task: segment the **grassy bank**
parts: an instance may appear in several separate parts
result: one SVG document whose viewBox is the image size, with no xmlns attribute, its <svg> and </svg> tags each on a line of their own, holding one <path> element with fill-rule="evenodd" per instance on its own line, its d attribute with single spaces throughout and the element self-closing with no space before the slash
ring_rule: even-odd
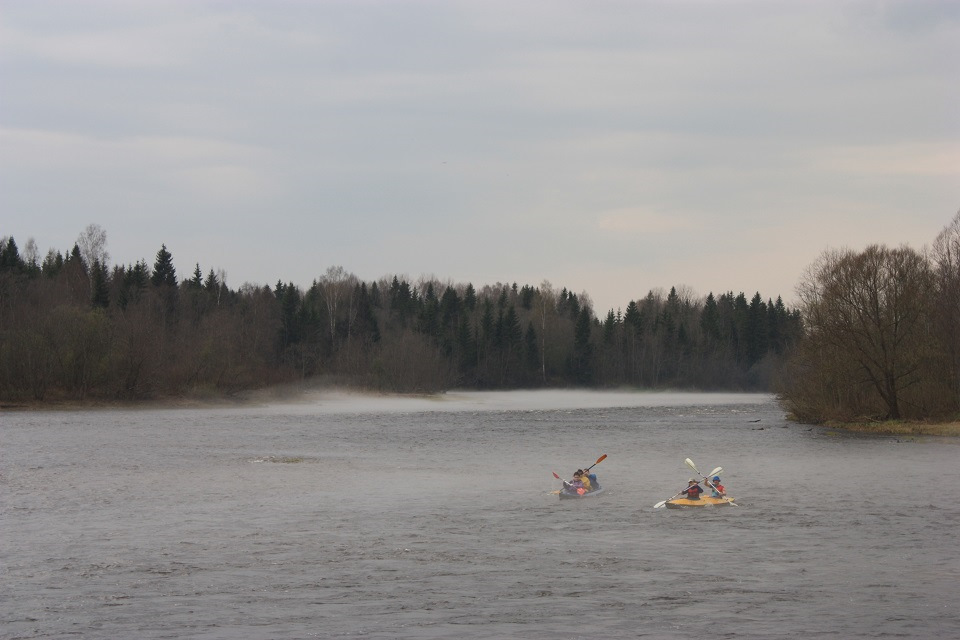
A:
<svg viewBox="0 0 960 640">
<path fill-rule="evenodd" d="M 896 421 L 859 422 L 827 422 L 824 426 L 836 429 L 854 432 L 897 435 L 959 436 L 960 436 L 960 421 L 943 422 L 910 421 L 898 420 Z"/>
</svg>

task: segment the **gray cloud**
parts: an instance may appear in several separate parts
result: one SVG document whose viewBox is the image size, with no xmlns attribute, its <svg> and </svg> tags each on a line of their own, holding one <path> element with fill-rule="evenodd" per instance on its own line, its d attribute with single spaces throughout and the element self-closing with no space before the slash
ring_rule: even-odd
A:
<svg viewBox="0 0 960 640">
<path fill-rule="evenodd" d="M 788 299 L 805 266 L 827 247 L 929 242 L 958 208 L 960 35 L 957 4 L 935 2 L 602 2 L 169 2 L 0 2 L 0 179 L 1 234 L 65 250 L 91 221 L 106 228 L 115 262 L 149 259 L 166 242 L 180 270 L 224 268 L 232 285 L 290 280 L 305 286 L 335 263 L 368 280 L 392 273 L 425 274 L 482 285 L 499 280 L 535 284 L 543 280 L 591 294 L 601 314 L 655 288 L 685 283 L 697 291 L 745 290 Z"/>
</svg>

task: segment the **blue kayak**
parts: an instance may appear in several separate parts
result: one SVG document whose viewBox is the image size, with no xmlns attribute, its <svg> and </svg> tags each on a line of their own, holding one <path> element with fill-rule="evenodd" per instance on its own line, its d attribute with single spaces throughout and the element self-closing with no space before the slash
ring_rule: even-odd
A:
<svg viewBox="0 0 960 640">
<path fill-rule="evenodd" d="M 558 495 L 560 499 L 577 499 L 593 497 L 605 491 L 602 485 L 596 489 L 580 494 L 574 490 L 562 489 Z"/>
</svg>

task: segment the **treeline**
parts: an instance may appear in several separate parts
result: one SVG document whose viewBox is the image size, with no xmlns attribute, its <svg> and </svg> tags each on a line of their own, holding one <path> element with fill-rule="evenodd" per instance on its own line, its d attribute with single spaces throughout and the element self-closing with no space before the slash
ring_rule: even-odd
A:
<svg viewBox="0 0 960 640">
<path fill-rule="evenodd" d="M 776 387 L 785 405 L 798 420 L 817 423 L 830 420 L 851 421 L 882 419 L 956 419 L 960 413 L 960 212 L 936 238 L 930 249 L 920 252 L 903 245 L 895 249 L 875 244 L 860 252 L 847 250 L 825 252 L 803 277 L 799 290 L 805 327 L 805 338 L 796 344 Z"/>
<path fill-rule="evenodd" d="M 137 399 L 189 395 L 222 395 L 278 384 L 318 379 L 356 387 L 401 392 L 432 392 L 455 388 L 500 389 L 572 386 L 767 390 L 785 354 L 801 333 L 800 314 L 777 301 L 731 292 L 699 298 L 676 288 L 629 302 L 624 311 L 596 318 L 587 297 L 543 283 L 537 286 L 498 283 L 481 287 L 423 279 L 415 283 L 399 275 L 365 283 L 340 267 L 331 267 L 305 290 L 290 283 L 229 289 L 222 271 L 194 269 L 190 276 L 179 280 L 171 253 L 162 245 L 151 267 L 145 262 L 108 268 L 104 231 L 92 224 L 68 253 L 50 250 L 41 262 L 32 239 L 22 254 L 12 236 L 0 239 L 0 399 L 7 401 L 70 399 Z"/>
</svg>

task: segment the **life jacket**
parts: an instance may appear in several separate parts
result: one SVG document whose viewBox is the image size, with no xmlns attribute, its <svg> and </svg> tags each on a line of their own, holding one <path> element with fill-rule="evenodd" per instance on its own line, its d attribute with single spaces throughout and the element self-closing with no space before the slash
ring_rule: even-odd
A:
<svg viewBox="0 0 960 640">
<path fill-rule="evenodd" d="M 575 494 L 583 495 L 586 491 L 581 480 L 575 479 L 566 484 L 563 490 L 567 493 L 577 493 Z"/>
<path fill-rule="evenodd" d="M 721 497 L 725 491 L 725 489 L 722 484 L 717 483 L 713 483 L 713 497 Z"/>
<path fill-rule="evenodd" d="M 688 499 L 694 500 L 698 499 L 703 490 L 699 485 L 694 485 L 687 488 L 683 493 L 686 494 Z"/>
</svg>

